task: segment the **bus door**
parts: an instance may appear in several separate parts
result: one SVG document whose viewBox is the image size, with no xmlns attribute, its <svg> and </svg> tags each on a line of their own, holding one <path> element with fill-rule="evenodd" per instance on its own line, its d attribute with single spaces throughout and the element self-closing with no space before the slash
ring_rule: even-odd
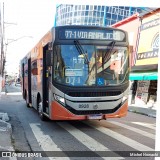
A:
<svg viewBox="0 0 160 160">
<path fill-rule="evenodd" d="M 42 84 L 42 88 L 43 102 L 42 100 L 43 108 L 43 112 L 48 114 L 49 112 L 49 92 L 50 88 L 49 90 L 50 79 L 49 72 L 50 68 L 47 66 L 46 61 L 46 53 L 48 49 L 48 45 L 46 45 L 43 49 L 43 71 L 42 76 L 43 74 Z"/>
<path fill-rule="evenodd" d="M 30 106 L 32 102 L 31 93 L 31 58 L 29 58 L 28 61 L 28 102 Z"/>
</svg>

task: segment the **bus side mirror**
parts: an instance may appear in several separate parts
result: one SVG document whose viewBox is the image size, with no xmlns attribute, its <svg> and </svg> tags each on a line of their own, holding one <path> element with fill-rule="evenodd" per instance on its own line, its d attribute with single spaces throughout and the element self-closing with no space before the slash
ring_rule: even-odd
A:
<svg viewBox="0 0 160 160">
<path fill-rule="evenodd" d="M 53 64 L 52 50 L 47 50 L 46 53 L 46 65 L 48 66 L 52 66 Z"/>
</svg>

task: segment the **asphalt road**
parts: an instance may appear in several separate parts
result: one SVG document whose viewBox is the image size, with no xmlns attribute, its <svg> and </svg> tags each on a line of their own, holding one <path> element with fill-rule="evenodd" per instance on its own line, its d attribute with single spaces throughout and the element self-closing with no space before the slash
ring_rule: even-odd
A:
<svg viewBox="0 0 160 160">
<path fill-rule="evenodd" d="M 52 151 L 50 152 L 46 152 L 50 157 L 42 159 L 53 159 L 52 157 L 56 154 L 60 157 L 55 157 L 54 159 L 74 159 L 72 160 L 81 159 L 91 159 L 89 160 L 98 159 L 130 159 L 142 159 L 146 160 L 155 158 L 151 157 L 126 157 L 126 155 L 132 154 L 133 151 L 154 151 L 155 145 L 155 124 L 156 119 L 151 117 L 129 112 L 127 116 L 123 118 L 117 119 L 112 119 L 97 121 L 93 120 L 89 121 L 55 121 L 49 121 L 45 122 L 41 121 L 36 111 L 32 108 L 28 108 L 25 106 L 25 102 L 22 98 L 20 86 L 10 85 L 12 86 L 6 86 L 8 92 L 5 98 L 1 99 L 0 104 L 0 112 L 7 112 L 10 118 L 10 123 L 12 124 L 13 132 L 13 143 L 16 151 L 27 151 L 31 152 L 42 151 Z M 113 157 L 111 150 L 118 157 Z M 36 159 L 40 159 L 42 158 L 34 158 Z M 70 151 L 72 152 L 65 152 Z M 123 152 L 116 152 L 121 151 Z"/>
<path fill-rule="evenodd" d="M 10 84 L 12 85 L 5 85 L 5 88 L 6 92 L 10 94 L 11 93 L 22 92 L 21 91 L 21 85 L 19 84 L 14 85 L 16 84 L 14 83 Z M 20 94 L 21 93 L 19 93 L 19 94 Z"/>
</svg>

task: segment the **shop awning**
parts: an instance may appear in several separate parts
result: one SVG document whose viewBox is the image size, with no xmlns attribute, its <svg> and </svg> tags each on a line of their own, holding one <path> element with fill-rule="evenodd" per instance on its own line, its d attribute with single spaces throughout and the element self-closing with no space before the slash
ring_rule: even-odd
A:
<svg viewBox="0 0 160 160">
<path fill-rule="evenodd" d="M 138 72 L 140 73 L 130 73 L 129 78 L 129 80 L 157 80 L 158 78 L 158 72 L 140 72 L 142 73 Z"/>
</svg>

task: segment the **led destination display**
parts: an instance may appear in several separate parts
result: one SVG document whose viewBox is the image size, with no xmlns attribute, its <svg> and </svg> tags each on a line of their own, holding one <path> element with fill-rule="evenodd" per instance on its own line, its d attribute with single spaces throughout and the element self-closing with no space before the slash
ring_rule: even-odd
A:
<svg viewBox="0 0 160 160">
<path fill-rule="evenodd" d="M 59 38 L 62 39 L 82 39 L 91 40 L 95 39 L 96 40 L 108 40 L 123 41 L 125 40 L 125 36 L 124 32 L 123 32 L 119 30 L 105 29 L 105 30 L 89 29 L 90 28 L 82 29 L 73 29 L 69 28 L 71 29 L 61 29 L 59 32 Z"/>
</svg>

